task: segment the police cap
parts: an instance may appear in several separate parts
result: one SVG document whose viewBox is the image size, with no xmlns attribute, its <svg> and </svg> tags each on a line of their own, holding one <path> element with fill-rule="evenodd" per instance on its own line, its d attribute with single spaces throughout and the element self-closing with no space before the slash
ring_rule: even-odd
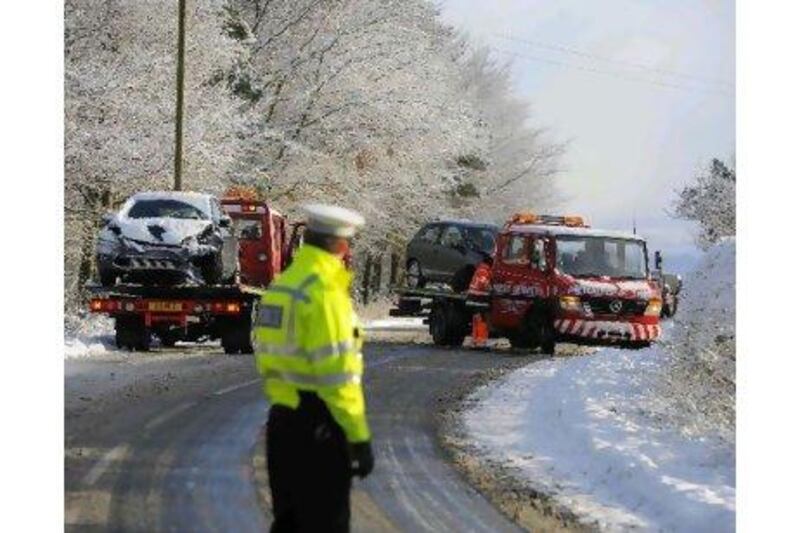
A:
<svg viewBox="0 0 800 533">
<path fill-rule="evenodd" d="M 308 230 L 327 235 L 348 238 L 354 236 L 357 229 L 364 225 L 365 221 L 364 217 L 358 213 L 352 210 L 338 206 L 322 204 L 309 204 L 302 207 L 307 216 L 307 226 Z"/>
</svg>

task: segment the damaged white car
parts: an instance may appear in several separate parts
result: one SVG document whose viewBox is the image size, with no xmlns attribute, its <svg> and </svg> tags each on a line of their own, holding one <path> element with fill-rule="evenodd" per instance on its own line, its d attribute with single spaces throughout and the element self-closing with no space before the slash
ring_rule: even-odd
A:
<svg viewBox="0 0 800 533">
<path fill-rule="evenodd" d="M 164 191 L 137 193 L 127 200 L 118 213 L 106 215 L 98 239 L 96 255 L 99 278 L 102 286 L 110 286 L 120 282 L 152 285 L 197 284 L 212 285 L 234 281 L 238 267 L 238 246 L 231 228 L 231 219 L 223 211 L 218 200 L 213 195 L 197 193 Z"/>
</svg>

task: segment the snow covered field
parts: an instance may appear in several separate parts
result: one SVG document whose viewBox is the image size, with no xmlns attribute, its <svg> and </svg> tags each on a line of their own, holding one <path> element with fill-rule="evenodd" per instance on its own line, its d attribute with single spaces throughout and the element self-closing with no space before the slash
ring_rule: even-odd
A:
<svg viewBox="0 0 800 533">
<path fill-rule="evenodd" d="M 584 357 L 560 358 L 534 363 L 474 392 L 467 402 L 474 407 L 466 411 L 463 421 L 467 431 L 483 455 L 506 466 L 527 485 L 552 497 L 556 506 L 566 508 L 582 521 L 605 530 L 728 531 L 735 530 L 735 442 L 728 424 L 716 422 L 701 424 L 686 423 L 701 417 L 701 412 L 690 407 L 715 393 L 728 410 L 734 411 L 733 396 L 726 396 L 735 365 L 733 296 L 735 244 L 731 239 L 711 250 L 685 284 L 685 301 L 674 323 L 665 324 L 667 341 L 644 350 L 634 351 L 606 348 Z M 686 378 L 685 369 L 702 367 L 708 384 L 700 377 Z"/>
</svg>

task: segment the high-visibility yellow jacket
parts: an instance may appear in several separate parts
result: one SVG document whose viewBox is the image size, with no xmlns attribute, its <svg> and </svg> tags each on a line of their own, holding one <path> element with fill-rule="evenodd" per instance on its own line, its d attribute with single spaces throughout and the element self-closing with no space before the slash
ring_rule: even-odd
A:
<svg viewBox="0 0 800 533">
<path fill-rule="evenodd" d="M 325 402 L 335 420 L 342 428 L 349 442 L 362 442 L 370 439 L 361 380 L 363 372 L 362 348 L 363 334 L 353 308 L 349 292 L 352 276 L 338 257 L 312 245 L 305 244 L 297 251 L 290 267 L 274 280 L 261 297 L 254 332 L 257 369 L 264 379 L 264 391 L 271 405 L 284 405 L 294 409 L 299 405 L 299 391 L 313 391 Z"/>
</svg>

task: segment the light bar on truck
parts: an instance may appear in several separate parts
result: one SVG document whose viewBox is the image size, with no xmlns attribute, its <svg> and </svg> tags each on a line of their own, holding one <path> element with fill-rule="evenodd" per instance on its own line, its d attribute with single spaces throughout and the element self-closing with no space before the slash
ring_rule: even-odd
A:
<svg viewBox="0 0 800 533">
<path fill-rule="evenodd" d="M 516 213 L 506 222 L 506 227 L 514 225 L 553 225 L 573 227 L 588 227 L 585 223 L 583 217 L 574 215 L 566 216 L 540 215 L 532 213 Z"/>
</svg>

